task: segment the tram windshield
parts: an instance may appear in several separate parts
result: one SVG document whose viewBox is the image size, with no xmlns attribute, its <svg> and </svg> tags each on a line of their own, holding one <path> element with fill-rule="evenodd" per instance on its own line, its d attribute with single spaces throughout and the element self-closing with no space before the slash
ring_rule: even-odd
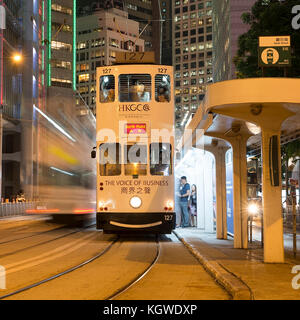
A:
<svg viewBox="0 0 300 320">
<path fill-rule="evenodd" d="M 109 75 L 105 76 L 101 76 L 100 81 L 100 101 L 101 103 L 105 103 L 114 102 L 115 98 L 115 77 L 112 75 Z"/>
<path fill-rule="evenodd" d="M 119 76 L 119 102 L 149 102 L 151 99 L 151 78 L 150 74 L 124 74 Z"/>
<path fill-rule="evenodd" d="M 100 145 L 99 149 L 100 175 L 103 176 L 116 176 L 121 174 L 121 163 L 120 159 L 121 151 L 121 147 L 119 143 L 104 143 Z"/>
<path fill-rule="evenodd" d="M 158 74 L 160 75 L 156 75 L 155 80 L 155 93 L 156 101 L 159 102 L 170 102 L 170 76 L 168 75 L 164 75 Z"/>
<path fill-rule="evenodd" d="M 130 175 L 134 176 L 141 175 L 147 175 L 147 145 L 134 144 L 132 145 L 125 145 L 124 148 L 125 173 L 125 175 Z"/>
<path fill-rule="evenodd" d="M 150 171 L 151 175 L 170 176 L 172 173 L 172 149 L 171 144 L 167 143 L 153 143 L 151 144 L 150 145 Z"/>
</svg>

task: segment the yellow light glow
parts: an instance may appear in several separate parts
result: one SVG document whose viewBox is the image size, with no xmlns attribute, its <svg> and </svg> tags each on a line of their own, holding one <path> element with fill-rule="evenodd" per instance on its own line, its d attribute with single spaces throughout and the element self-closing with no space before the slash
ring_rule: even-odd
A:
<svg viewBox="0 0 300 320">
<path fill-rule="evenodd" d="M 12 58 L 14 62 L 18 63 L 22 61 L 22 55 L 18 53 L 15 53 Z"/>
<path fill-rule="evenodd" d="M 259 212 L 259 208 L 257 204 L 251 203 L 253 204 L 249 204 L 248 209 L 249 214 L 254 215 L 258 214 Z"/>
<path fill-rule="evenodd" d="M 172 208 L 172 210 L 174 206 L 174 202 L 172 200 L 168 200 L 170 201 L 167 201 L 167 206 L 168 208 Z"/>
</svg>

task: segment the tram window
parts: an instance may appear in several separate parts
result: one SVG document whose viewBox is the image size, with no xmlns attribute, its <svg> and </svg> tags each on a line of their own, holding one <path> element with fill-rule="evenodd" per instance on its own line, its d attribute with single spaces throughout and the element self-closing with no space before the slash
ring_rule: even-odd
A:
<svg viewBox="0 0 300 320">
<path fill-rule="evenodd" d="M 172 148 L 171 144 L 167 143 L 152 143 L 150 146 L 150 171 L 151 175 L 170 176 L 172 173 Z"/>
<path fill-rule="evenodd" d="M 119 76 L 119 102 L 149 102 L 151 99 L 151 76 L 148 74 L 124 74 Z"/>
<path fill-rule="evenodd" d="M 116 176 L 121 174 L 121 165 L 120 163 L 121 147 L 119 143 L 105 143 L 100 145 L 99 150 L 100 151 L 99 158 L 100 164 L 99 162 L 100 168 L 100 176 Z"/>
<path fill-rule="evenodd" d="M 158 74 L 155 78 L 155 93 L 156 101 L 159 102 L 170 102 L 170 77 L 169 75 L 165 75 Z"/>
<path fill-rule="evenodd" d="M 105 103 L 114 102 L 115 100 L 115 77 L 112 75 L 108 75 L 104 76 L 101 76 L 100 79 L 100 101 L 101 103 Z"/>
<path fill-rule="evenodd" d="M 124 155 L 125 171 L 125 175 L 137 176 L 140 175 L 147 175 L 147 145 L 134 144 L 132 145 L 125 145 L 124 148 Z"/>
</svg>

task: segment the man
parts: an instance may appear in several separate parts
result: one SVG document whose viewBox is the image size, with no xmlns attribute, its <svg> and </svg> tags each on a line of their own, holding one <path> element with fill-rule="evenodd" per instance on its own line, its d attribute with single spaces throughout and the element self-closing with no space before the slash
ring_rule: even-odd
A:
<svg viewBox="0 0 300 320">
<path fill-rule="evenodd" d="M 180 190 L 179 195 L 180 199 L 181 217 L 181 227 L 188 227 L 189 225 L 189 220 L 188 205 L 188 201 L 190 194 L 190 186 L 187 182 L 187 180 L 186 176 L 182 176 L 181 179 Z"/>
<path fill-rule="evenodd" d="M 134 80 L 133 82 L 133 86 L 131 89 L 131 98 L 130 100 L 134 102 L 149 102 L 150 100 L 150 93 L 145 90 L 145 85 L 139 81 L 138 80 Z"/>
<path fill-rule="evenodd" d="M 168 90 L 164 87 L 163 86 L 159 86 L 158 88 L 157 101 L 160 102 L 169 102 L 169 94 Z"/>
</svg>

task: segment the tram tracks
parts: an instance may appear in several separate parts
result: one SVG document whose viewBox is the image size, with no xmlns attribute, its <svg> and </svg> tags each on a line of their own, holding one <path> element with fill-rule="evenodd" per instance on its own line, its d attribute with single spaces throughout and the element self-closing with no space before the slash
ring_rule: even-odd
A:
<svg viewBox="0 0 300 320">
<path fill-rule="evenodd" d="M 109 251 L 118 240 L 120 238 L 116 238 L 107 246 L 97 254 L 90 258 L 76 265 L 56 274 L 39 281 L 31 284 L 27 286 L 21 288 L 14 291 L 1 296 L 0 295 L 0 300 L 14 296 L 18 294 L 34 288 L 46 283 L 63 276 L 72 272 L 94 261 L 102 256 Z"/>
<path fill-rule="evenodd" d="M 73 272 L 83 267 L 99 258 L 104 256 L 114 245 L 118 243 L 119 245 L 124 241 L 120 241 L 120 237 L 119 236 L 112 241 L 102 250 L 94 256 L 86 260 L 63 271 L 51 276 L 23 287 L 12 292 L 6 294 L 2 296 L 0 296 L 0 300 L 12 297 L 39 286 Z M 132 280 L 127 283 L 114 291 L 107 298 L 101 299 L 106 300 L 112 300 L 116 298 L 138 283 L 142 279 L 144 278 L 157 262 L 160 256 L 161 251 L 160 244 L 158 238 L 156 238 L 156 246 L 155 255 L 144 269 L 136 275 L 134 275 Z M 87 272 L 88 275 L 88 269 Z"/>
<path fill-rule="evenodd" d="M 179 266 L 173 265 L 175 249 L 177 245 L 172 245 L 171 250 L 167 244 L 173 241 L 165 241 L 161 238 L 151 239 L 144 248 L 144 242 L 140 242 L 124 240 L 118 237 L 112 240 L 109 240 L 109 244 L 105 244 L 105 248 L 96 254 L 80 263 L 69 266 L 63 271 L 58 270 L 49 276 L 49 273 L 44 275 L 45 278 L 33 280 L 31 284 L 26 283 L 13 291 L 0 297 L 0 299 L 12 298 L 13 299 L 30 299 L 38 297 L 45 299 L 87 299 L 116 300 L 133 297 L 134 299 L 144 295 L 141 291 L 149 289 L 151 285 L 159 283 L 161 275 L 166 271 L 168 272 L 168 280 L 163 285 L 166 291 L 170 290 L 170 277 L 176 279 L 178 274 Z M 211 286 L 218 286 L 218 295 L 227 299 L 227 293 L 223 292 L 224 289 L 212 280 L 210 275 L 204 270 L 195 273 L 196 279 L 202 278 L 200 285 L 195 283 L 196 280 L 192 280 L 187 275 L 187 282 L 181 282 L 180 286 L 184 292 L 194 287 Z M 56 290 L 62 286 L 68 295 L 63 295 Z M 190 253 L 183 245 L 181 250 L 188 252 L 182 256 L 190 256 Z M 182 296 L 176 292 L 174 295 L 177 299 Z M 151 257 L 149 252 L 146 248 L 151 248 Z M 190 261 L 186 266 L 192 266 Z M 205 284 L 209 280 L 212 284 Z M 188 261 L 195 260 L 190 257 Z M 202 276 L 204 272 L 206 276 Z"/>
<path fill-rule="evenodd" d="M 23 240 L 34 237 L 41 235 L 43 235 L 52 232 L 61 230 L 67 228 L 64 226 L 62 227 L 61 227 L 49 230 L 39 232 L 29 235 L 22 237 L 9 240 L 0 242 L 0 245 L 5 244 L 6 244 L 18 241 Z"/>
<path fill-rule="evenodd" d="M 67 233 L 51 239 L 47 240 L 22 248 L 3 254 L 0 255 L 0 259 L 5 258 L 12 255 L 41 246 L 42 245 L 48 244 L 55 241 L 68 237 L 68 236 L 76 234 L 82 232 L 82 229 L 86 229 L 90 228 L 96 224 L 92 224 L 83 228 L 69 232 Z M 43 232 L 30 236 L 5 242 L 1 242 L 0 245 L 8 243 L 26 239 L 30 237 L 38 236 L 47 234 L 51 232 L 62 230 L 66 229 L 66 226 L 54 229 Z"/>
<path fill-rule="evenodd" d="M 141 280 L 145 277 L 154 266 L 157 262 L 160 256 L 161 250 L 160 242 L 159 241 L 157 236 L 156 238 L 156 242 L 157 246 L 156 254 L 154 258 L 148 266 L 131 281 L 116 291 L 106 298 L 103 300 L 113 300 L 121 295 L 138 283 Z"/>
</svg>

